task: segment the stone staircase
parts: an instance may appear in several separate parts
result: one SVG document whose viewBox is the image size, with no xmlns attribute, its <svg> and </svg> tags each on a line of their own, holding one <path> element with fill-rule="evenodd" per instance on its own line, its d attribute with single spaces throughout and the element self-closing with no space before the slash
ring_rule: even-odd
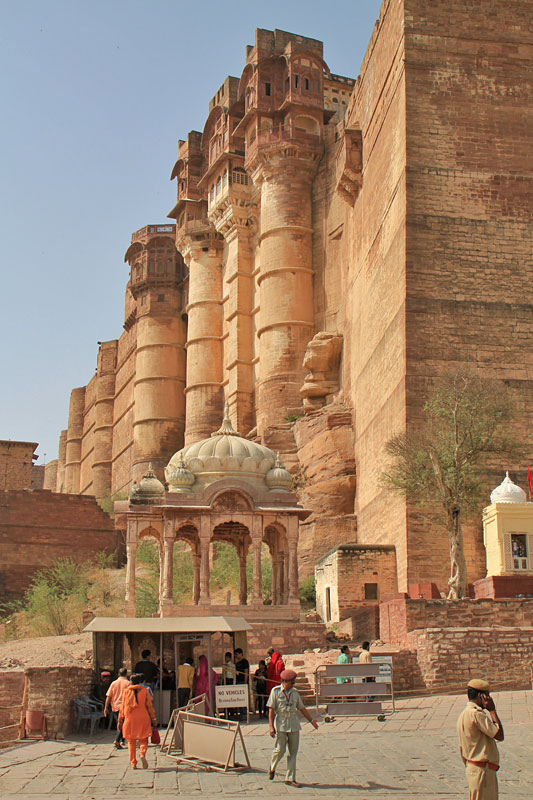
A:
<svg viewBox="0 0 533 800">
<path fill-rule="evenodd" d="M 310 706 L 315 704 L 315 689 L 303 671 L 297 674 L 295 686 L 306 706 Z"/>
</svg>

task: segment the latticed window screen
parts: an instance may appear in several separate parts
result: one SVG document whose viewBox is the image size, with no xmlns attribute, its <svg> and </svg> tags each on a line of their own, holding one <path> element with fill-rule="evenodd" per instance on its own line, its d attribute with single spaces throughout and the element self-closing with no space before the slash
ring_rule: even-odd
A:
<svg viewBox="0 0 533 800">
<path fill-rule="evenodd" d="M 504 533 L 504 563 L 506 571 L 516 571 L 529 570 L 533 569 L 533 534 L 529 534 L 517 532 Z"/>
<path fill-rule="evenodd" d="M 249 177 L 247 173 L 242 170 L 235 169 L 232 173 L 232 182 L 248 186 L 249 182 Z"/>
</svg>

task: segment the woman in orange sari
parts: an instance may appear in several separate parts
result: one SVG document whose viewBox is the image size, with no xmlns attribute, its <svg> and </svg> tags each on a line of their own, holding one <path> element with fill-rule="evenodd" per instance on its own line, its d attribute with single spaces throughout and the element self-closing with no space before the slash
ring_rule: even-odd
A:
<svg viewBox="0 0 533 800">
<path fill-rule="evenodd" d="M 141 685 L 143 674 L 132 674 L 131 679 L 131 685 L 124 690 L 118 724 L 122 726 L 122 733 L 128 744 L 130 760 L 133 769 L 137 769 L 136 746 L 139 740 L 140 759 L 143 770 L 149 766 L 146 757 L 149 738 L 151 734 L 152 726 L 156 726 L 156 720 L 152 702 L 148 689 Z"/>
</svg>

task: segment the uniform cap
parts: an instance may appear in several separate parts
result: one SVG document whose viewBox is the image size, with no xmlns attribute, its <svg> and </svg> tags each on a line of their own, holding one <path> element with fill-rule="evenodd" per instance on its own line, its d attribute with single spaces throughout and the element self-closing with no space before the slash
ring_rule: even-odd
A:
<svg viewBox="0 0 533 800">
<path fill-rule="evenodd" d="M 280 677 L 282 681 L 293 681 L 295 680 L 297 676 L 295 671 L 291 669 L 286 669 L 281 672 Z"/>
<path fill-rule="evenodd" d="M 476 689 L 478 691 L 487 693 L 490 692 L 490 686 L 488 682 L 484 680 L 480 679 L 472 679 L 467 683 L 468 688 Z"/>
<path fill-rule="evenodd" d="M 110 677 L 111 675 L 110 671 L 102 671 L 100 674 L 101 677 Z"/>
</svg>

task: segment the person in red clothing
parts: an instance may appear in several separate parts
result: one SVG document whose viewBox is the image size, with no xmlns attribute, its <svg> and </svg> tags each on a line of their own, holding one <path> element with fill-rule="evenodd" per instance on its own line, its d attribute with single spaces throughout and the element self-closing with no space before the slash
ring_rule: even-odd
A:
<svg viewBox="0 0 533 800">
<path fill-rule="evenodd" d="M 140 684 L 144 676 L 140 673 L 131 675 L 131 685 L 125 688 L 122 697 L 121 709 L 119 715 L 119 724 L 122 728 L 123 737 L 127 738 L 131 765 L 133 769 L 137 769 L 136 746 L 138 740 L 140 747 L 140 757 L 142 768 L 146 769 L 148 765 L 146 754 L 149 739 L 152 729 L 157 724 L 149 690 Z"/>
<path fill-rule="evenodd" d="M 276 650 L 273 651 L 267 669 L 267 696 L 269 696 L 272 689 L 276 686 L 281 684 L 281 674 L 285 668 L 281 653 Z"/>
</svg>

